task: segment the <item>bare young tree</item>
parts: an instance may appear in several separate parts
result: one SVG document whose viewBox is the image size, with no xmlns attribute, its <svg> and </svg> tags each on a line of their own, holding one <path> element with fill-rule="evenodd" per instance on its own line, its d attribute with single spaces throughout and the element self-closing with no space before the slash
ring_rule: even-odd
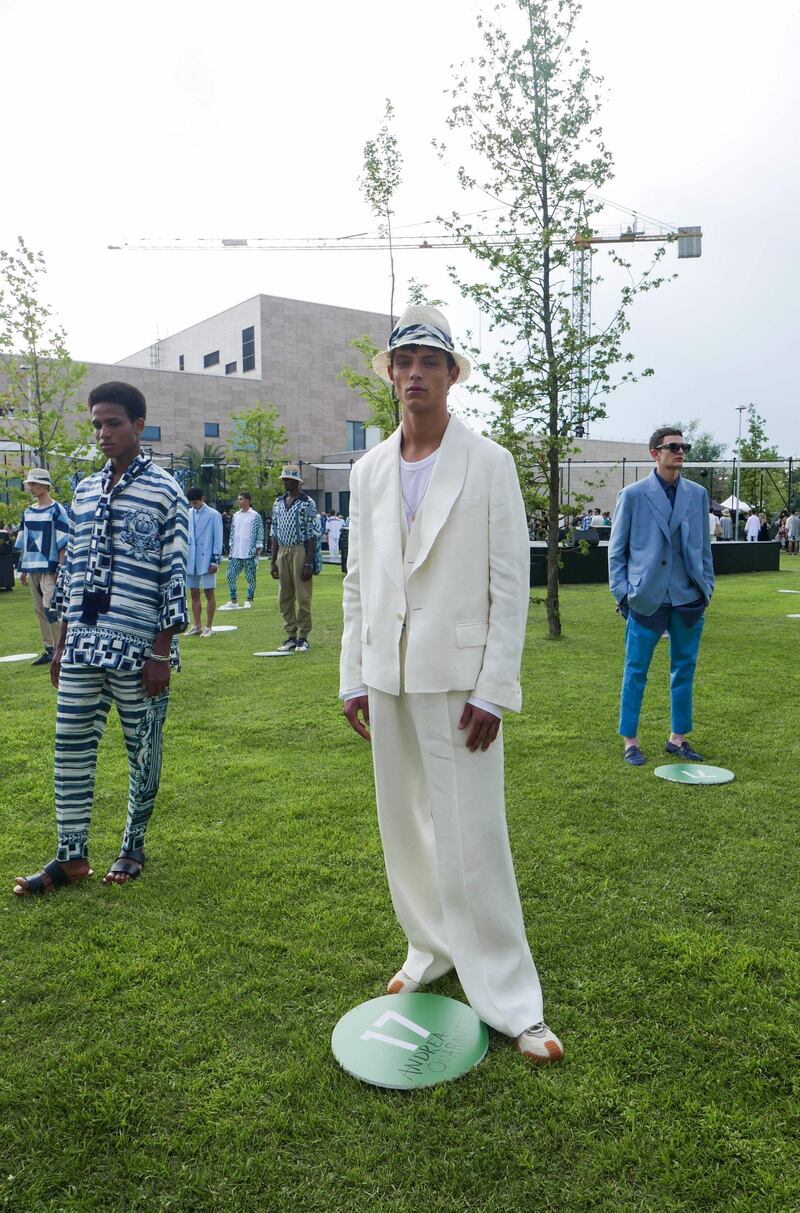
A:
<svg viewBox="0 0 800 1213">
<path fill-rule="evenodd" d="M 363 174 L 359 181 L 366 201 L 380 222 L 379 235 L 387 239 L 389 252 L 391 288 L 390 293 L 390 323 L 394 325 L 394 299 L 396 280 L 392 231 L 392 203 L 401 179 L 402 158 L 390 124 L 394 115 L 394 110 L 391 100 L 387 99 L 384 112 L 383 123 L 376 137 L 365 144 Z"/>
</svg>

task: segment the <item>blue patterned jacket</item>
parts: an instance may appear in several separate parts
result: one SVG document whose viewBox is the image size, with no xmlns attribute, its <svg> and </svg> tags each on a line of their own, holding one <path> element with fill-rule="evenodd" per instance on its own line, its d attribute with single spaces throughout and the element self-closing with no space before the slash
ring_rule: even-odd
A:
<svg viewBox="0 0 800 1213">
<path fill-rule="evenodd" d="M 186 571 L 188 536 L 188 502 L 176 481 L 165 470 L 151 461 L 146 470 L 114 499 L 111 506 L 113 558 L 109 611 L 99 614 L 95 626 L 81 622 L 85 572 L 95 510 L 102 488 L 102 472 L 95 473 L 77 484 L 73 501 L 70 535 L 60 586 L 61 617 L 68 623 L 63 662 L 130 671 L 141 670 L 156 633 L 172 627 L 177 635 L 188 623 L 186 600 Z M 173 660 L 177 665 L 177 643 L 173 640 Z"/>
</svg>

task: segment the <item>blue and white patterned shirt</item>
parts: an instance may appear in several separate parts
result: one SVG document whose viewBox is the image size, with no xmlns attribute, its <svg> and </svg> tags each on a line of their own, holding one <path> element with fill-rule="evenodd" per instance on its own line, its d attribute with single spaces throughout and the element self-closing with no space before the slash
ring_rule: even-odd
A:
<svg viewBox="0 0 800 1213">
<path fill-rule="evenodd" d="M 68 624 L 63 660 L 65 664 L 89 665 L 129 672 L 141 670 L 157 633 L 173 627 L 177 634 L 189 623 L 186 604 L 186 571 L 188 536 L 188 503 L 176 480 L 151 460 L 143 472 L 111 501 L 111 525 L 113 556 L 109 610 L 98 614 L 96 625 L 81 622 L 86 566 L 96 507 L 102 493 L 103 477 L 109 465 L 78 483 L 72 505 L 72 525 L 61 580 L 61 616 Z M 173 639 L 173 664 L 178 664 L 177 642 Z"/>
<path fill-rule="evenodd" d="M 316 537 L 318 531 L 316 506 L 311 497 L 303 491 L 290 507 L 288 503 L 288 493 L 278 497 L 273 505 L 271 537 L 277 539 L 279 546 L 286 547 L 299 544 Z"/>
<path fill-rule="evenodd" d="M 55 573 L 58 568 L 58 553 L 67 545 L 70 527 L 69 515 L 63 505 L 54 501 L 48 507 L 29 506 L 23 514 L 14 547 L 21 552 L 19 571 L 29 573 Z"/>
</svg>

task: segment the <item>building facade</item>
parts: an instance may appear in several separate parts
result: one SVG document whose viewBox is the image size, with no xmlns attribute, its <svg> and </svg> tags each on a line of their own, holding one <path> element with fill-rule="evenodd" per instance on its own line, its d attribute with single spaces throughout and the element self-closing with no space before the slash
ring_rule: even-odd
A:
<svg viewBox="0 0 800 1213">
<path fill-rule="evenodd" d="M 353 338 L 367 336 L 384 349 L 391 325 L 387 315 L 259 294 L 110 365 L 89 363 L 84 391 L 108 379 L 123 378 L 143 390 L 149 407 L 144 441 L 163 462 L 189 445 L 202 450 L 205 443 L 220 444 L 233 456 L 235 425 L 231 415 L 262 404 L 274 404 L 287 433 L 286 456 L 303 463 L 305 487 L 316 497 L 320 508 L 347 510 L 350 463 L 380 436 L 367 430 L 368 406 L 340 377 L 343 365 L 361 369 L 360 355 L 352 347 Z"/>
</svg>

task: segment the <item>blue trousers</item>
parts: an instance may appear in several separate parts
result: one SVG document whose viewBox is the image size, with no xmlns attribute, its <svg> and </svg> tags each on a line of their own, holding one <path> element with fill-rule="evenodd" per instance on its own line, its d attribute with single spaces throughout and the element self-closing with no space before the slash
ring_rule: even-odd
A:
<svg viewBox="0 0 800 1213">
<path fill-rule="evenodd" d="M 670 636 L 670 687 L 672 732 L 686 735 L 692 728 L 692 695 L 694 674 L 704 622 L 704 616 L 687 627 L 678 611 L 674 609 L 668 628 Z M 624 737 L 637 736 L 641 706 L 651 659 L 662 633 L 641 625 L 632 616 L 627 619 L 625 645 L 625 663 L 622 686 L 619 726 L 619 734 Z"/>
</svg>

